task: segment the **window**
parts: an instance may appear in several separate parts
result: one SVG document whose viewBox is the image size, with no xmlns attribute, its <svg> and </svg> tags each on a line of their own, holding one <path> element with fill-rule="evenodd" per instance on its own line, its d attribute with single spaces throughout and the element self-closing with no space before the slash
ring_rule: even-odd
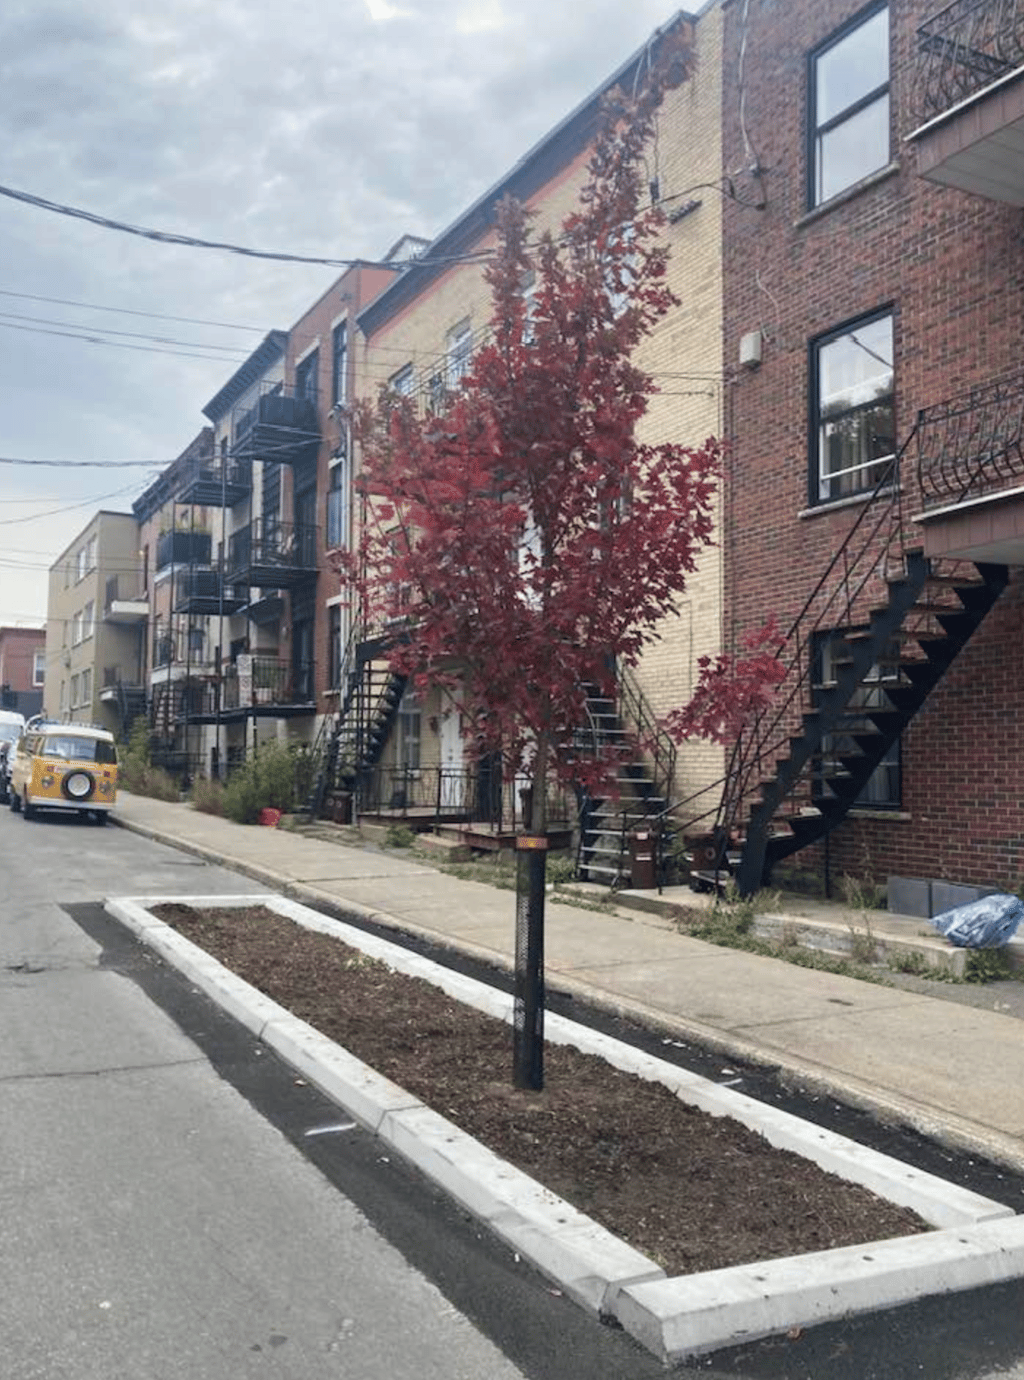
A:
<svg viewBox="0 0 1024 1380">
<path fill-rule="evenodd" d="M 79 694 L 80 678 L 78 674 L 73 674 L 70 679 L 70 708 L 75 708 L 79 701 Z"/>
<path fill-rule="evenodd" d="M 92 698 L 92 672 L 90 668 L 81 673 L 81 705 L 88 708 L 91 704 Z"/>
<path fill-rule="evenodd" d="M 94 601 L 90 600 L 85 606 L 82 615 L 82 621 L 81 640 L 85 640 L 93 637 L 94 631 Z"/>
<path fill-rule="evenodd" d="M 901 804 L 901 762 L 900 741 L 898 737 L 891 745 L 855 800 L 854 805 L 864 808 L 898 809 Z M 892 709 L 892 704 L 885 692 L 885 684 L 899 684 L 899 645 L 895 640 L 887 650 L 883 662 L 872 667 L 864 682 L 855 692 L 850 702 L 850 708 L 863 710 L 866 716 L 873 709 Z M 827 735 L 822 739 L 822 758 L 835 763 L 844 756 L 856 757 L 858 750 L 854 736 L 859 733 L 872 734 L 874 725 L 866 718 L 848 721 L 848 733 Z M 820 684 L 827 685 L 837 680 L 838 670 L 834 662 L 847 650 L 841 634 L 833 633 L 819 637 L 816 653 Z"/>
<path fill-rule="evenodd" d="M 811 342 L 812 411 L 811 466 L 810 503 L 817 504 L 872 490 L 883 475 L 895 449 L 894 381 L 893 376 L 893 317 L 888 313 L 865 319 Z"/>
<path fill-rule="evenodd" d="M 77 646 L 82 640 L 82 612 L 80 611 L 74 614 L 72 618 L 72 639 L 71 646 Z"/>
<path fill-rule="evenodd" d="M 809 175 L 809 205 L 814 208 L 888 164 L 890 153 L 889 46 L 888 6 L 875 7 L 811 55 L 809 75 L 810 144 Z"/>
<path fill-rule="evenodd" d="M 536 274 L 532 268 L 524 272 L 520 280 L 520 293 L 523 301 L 524 311 L 522 334 L 523 344 L 532 345 L 535 340 L 535 317 L 537 304 L 538 282 Z"/>
<path fill-rule="evenodd" d="M 408 397 L 412 395 L 414 387 L 414 375 L 413 366 L 409 364 L 392 376 L 389 382 L 390 390 L 402 396 Z"/>
<path fill-rule="evenodd" d="M 348 545 L 348 536 L 349 464 L 347 458 L 343 456 L 337 462 L 332 464 L 329 473 L 329 486 L 327 496 L 326 543 L 328 549 L 337 549 Z"/>
<path fill-rule="evenodd" d="M 404 692 L 399 708 L 397 718 L 396 765 L 401 770 L 416 771 L 420 766 L 421 707 L 418 699 L 413 691 L 408 689 Z"/>
<path fill-rule="evenodd" d="M 33 658 L 33 687 L 39 687 L 45 684 L 45 670 L 46 660 L 45 651 L 35 651 Z"/>
<path fill-rule="evenodd" d="M 449 389 L 454 389 L 469 370 L 472 352 L 472 338 L 468 318 L 449 332 L 446 355 L 446 384 Z"/>
<path fill-rule="evenodd" d="M 297 397 L 315 402 L 318 396 L 319 349 L 315 349 L 295 367 L 295 391 Z"/>
<path fill-rule="evenodd" d="M 68 693 L 68 685 L 66 681 L 62 680 L 60 684 L 59 693 L 59 711 L 63 714 L 67 707 Z"/>
<path fill-rule="evenodd" d="M 332 339 L 332 402 L 336 404 L 344 404 L 347 396 L 347 320 L 334 327 Z"/>
<path fill-rule="evenodd" d="M 342 612 L 340 604 L 334 604 L 328 607 L 328 689 L 340 689 L 341 658 L 342 654 L 341 640 Z"/>
</svg>

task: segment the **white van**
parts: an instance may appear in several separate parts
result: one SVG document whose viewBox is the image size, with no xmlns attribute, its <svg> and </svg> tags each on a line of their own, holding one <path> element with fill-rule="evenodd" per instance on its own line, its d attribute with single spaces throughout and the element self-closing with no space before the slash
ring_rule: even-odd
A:
<svg viewBox="0 0 1024 1380">
<path fill-rule="evenodd" d="M 22 714 L 0 708 L 0 801 L 5 802 L 9 799 L 10 770 L 9 757 L 13 752 L 13 745 L 25 730 L 25 720 Z"/>
</svg>

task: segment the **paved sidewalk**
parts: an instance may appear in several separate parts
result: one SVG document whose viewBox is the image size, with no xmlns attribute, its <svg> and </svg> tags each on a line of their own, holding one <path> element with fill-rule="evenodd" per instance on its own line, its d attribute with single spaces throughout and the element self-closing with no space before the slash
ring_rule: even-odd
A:
<svg viewBox="0 0 1024 1380">
<path fill-rule="evenodd" d="M 778 1066 L 807 1085 L 917 1128 L 943 1142 L 1024 1170 L 1024 1023 L 994 1013 L 711 945 L 678 933 L 669 914 L 622 908 L 608 914 L 548 899 L 545 963 L 549 983 L 599 1006 L 740 1058 Z M 114 818 L 121 826 L 235 869 L 282 894 L 341 916 L 365 918 L 423 936 L 501 966 L 512 967 L 514 939 L 514 895 L 479 882 L 458 880 L 421 861 L 265 828 L 243 826 L 178 805 L 121 793 Z M 147 894 L 146 878 L 139 877 L 138 894 Z"/>
</svg>

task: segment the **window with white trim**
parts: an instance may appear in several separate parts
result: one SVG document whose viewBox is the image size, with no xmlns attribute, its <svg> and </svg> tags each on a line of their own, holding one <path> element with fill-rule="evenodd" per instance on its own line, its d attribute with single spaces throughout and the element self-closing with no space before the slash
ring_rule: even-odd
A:
<svg viewBox="0 0 1024 1380">
<path fill-rule="evenodd" d="M 820 504 L 872 490 L 881 479 L 895 452 L 895 428 L 892 312 L 887 312 L 855 321 L 811 343 L 812 418 L 810 504 Z"/>
<path fill-rule="evenodd" d="M 45 674 L 46 658 L 45 651 L 41 650 L 36 650 L 33 655 L 33 686 L 38 687 L 43 686 L 45 682 Z"/>
<path fill-rule="evenodd" d="M 472 353 L 472 338 L 469 319 L 458 324 L 448 335 L 446 354 L 446 384 L 449 389 L 455 389 L 469 370 Z"/>
<path fill-rule="evenodd" d="M 398 709 L 396 728 L 396 765 L 400 770 L 417 771 L 420 766 L 422 711 L 420 702 L 414 691 L 408 688 L 404 692 Z"/>
<path fill-rule="evenodd" d="M 885 4 L 862 14 L 809 56 L 809 155 L 808 200 L 813 209 L 888 164 L 890 157 L 890 102 L 889 13 Z"/>
</svg>

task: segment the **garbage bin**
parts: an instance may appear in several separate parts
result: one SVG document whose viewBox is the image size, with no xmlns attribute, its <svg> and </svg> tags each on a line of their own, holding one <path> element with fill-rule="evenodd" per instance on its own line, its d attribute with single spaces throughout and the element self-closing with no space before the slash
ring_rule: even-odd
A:
<svg viewBox="0 0 1024 1380">
<path fill-rule="evenodd" d="M 630 884 L 633 889 L 654 889 L 656 885 L 655 850 L 655 833 L 648 829 L 637 829 L 630 834 Z"/>
</svg>

